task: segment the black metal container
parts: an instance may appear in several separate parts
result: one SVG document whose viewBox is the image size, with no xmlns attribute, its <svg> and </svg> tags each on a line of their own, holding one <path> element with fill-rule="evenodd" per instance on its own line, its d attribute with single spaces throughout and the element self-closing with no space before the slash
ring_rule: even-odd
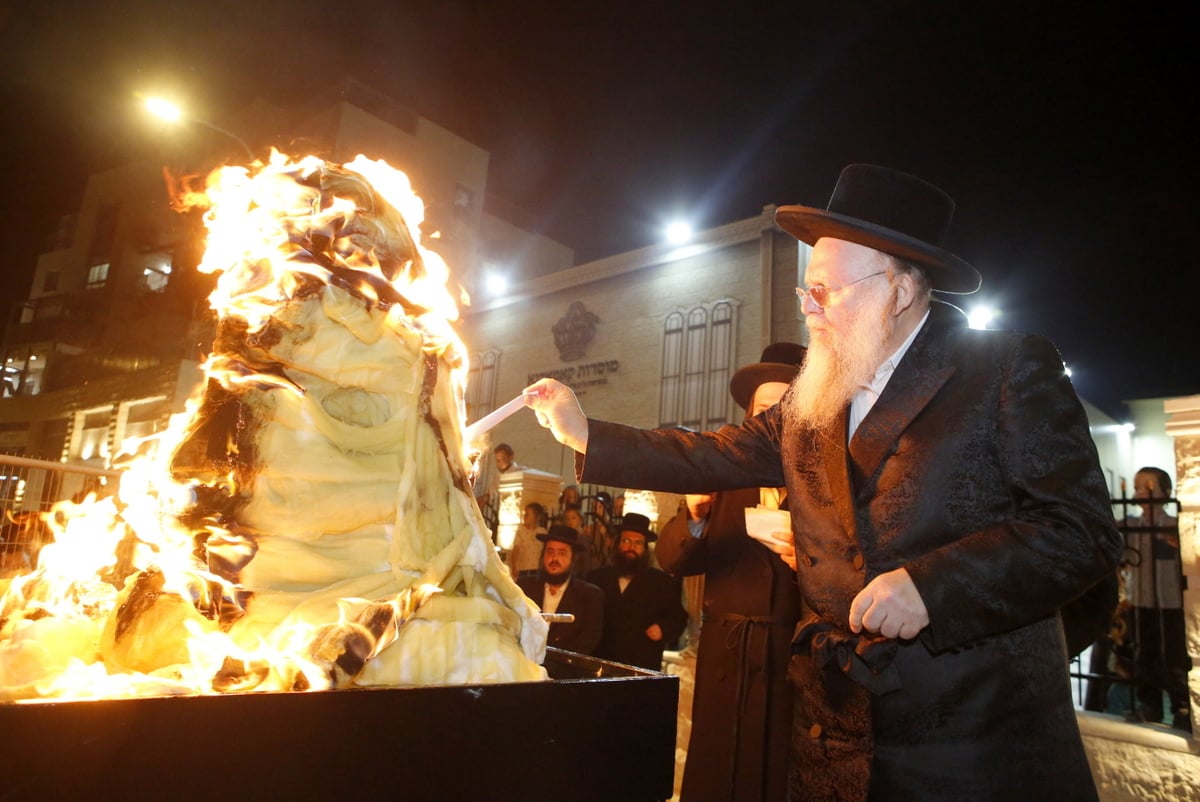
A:
<svg viewBox="0 0 1200 802">
<path fill-rule="evenodd" d="M 672 796 L 678 679 L 665 675 L 550 648 L 545 662 L 551 682 L 290 693 L 105 700 L 99 701 L 0 705 L 0 800 L 171 800 L 175 802 L 237 800 L 396 800 L 436 802 L 514 800 L 525 802 L 658 802 Z"/>
</svg>

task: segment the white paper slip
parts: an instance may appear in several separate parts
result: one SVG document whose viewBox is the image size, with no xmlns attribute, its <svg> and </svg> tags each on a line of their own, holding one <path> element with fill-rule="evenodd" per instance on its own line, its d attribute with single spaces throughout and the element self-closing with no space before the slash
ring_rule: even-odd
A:
<svg viewBox="0 0 1200 802">
<path fill-rule="evenodd" d="M 783 540 L 774 533 L 790 533 L 791 529 L 790 513 L 785 510 L 779 510 L 760 506 L 745 509 L 746 528 L 748 533 L 756 539 L 763 542 L 770 540 L 790 545 L 790 540 Z"/>
</svg>

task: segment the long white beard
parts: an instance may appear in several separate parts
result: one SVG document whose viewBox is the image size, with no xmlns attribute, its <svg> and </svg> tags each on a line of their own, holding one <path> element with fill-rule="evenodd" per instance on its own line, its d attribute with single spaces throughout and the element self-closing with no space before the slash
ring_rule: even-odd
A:
<svg viewBox="0 0 1200 802">
<path fill-rule="evenodd" d="M 892 301 L 890 292 L 875 303 L 864 305 L 847 325 L 847 334 L 811 340 L 801 371 L 793 381 L 784 413 L 789 426 L 824 428 L 834 423 L 857 391 L 870 383 L 879 366 L 888 355 L 886 349 L 895 325 L 894 318 L 886 312 Z"/>
</svg>

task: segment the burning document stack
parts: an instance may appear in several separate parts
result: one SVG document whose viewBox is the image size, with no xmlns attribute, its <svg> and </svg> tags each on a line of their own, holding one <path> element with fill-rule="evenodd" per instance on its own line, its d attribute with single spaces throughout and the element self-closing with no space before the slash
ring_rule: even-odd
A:
<svg viewBox="0 0 1200 802">
<path fill-rule="evenodd" d="M 275 153 L 265 166 L 223 168 L 209 177 L 206 192 L 185 200 L 204 207 L 209 243 L 200 269 L 221 274 L 210 300 L 220 321 L 205 385 L 150 455 L 136 459 L 121 479 L 121 498 L 65 506 L 56 513 L 57 532 L 34 573 L 15 579 L 0 602 L 0 700 L 508 681 L 542 679 L 546 625 L 499 563 L 470 488 L 463 436 L 466 356 L 452 325 L 458 314 L 443 261 L 418 243 L 423 210 L 403 174 L 362 156 L 342 168 L 311 157 L 295 162 Z"/>
</svg>

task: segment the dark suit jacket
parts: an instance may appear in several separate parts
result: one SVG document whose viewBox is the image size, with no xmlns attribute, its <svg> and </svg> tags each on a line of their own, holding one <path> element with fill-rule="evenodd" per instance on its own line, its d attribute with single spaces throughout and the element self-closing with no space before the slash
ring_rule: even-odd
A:
<svg viewBox="0 0 1200 802">
<path fill-rule="evenodd" d="M 700 632 L 692 710 L 692 726 L 680 798 L 685 802 L 731 802 L 735 800 L 782 802 L 786 797 L 788 748 L 792 719 L 792 689 L 787 677 L 791 638 L 799 616 L 800 603 L 795 573 L 772 551 L 746 534 L 745 508 L 757 506 L 761 497 L 758 488 L 723 491 L 716 496 L 700 538 L 691 535 L 686 508 L 661 529 L 654 556 L 665 571 L 676 576 L 704 574 L 703 622 Z"/>
<path fill-rule="evenodd" d="M 888 798 L 1004 800 L 1019 781 L 1023 798 L 1069 800 L 1096 798 L 1072 706 L 1060 608 L 1114 569 L 1122 551 L 1086 418 L 1053 345 L 1039 337 L 1010 332 L 969 330 L 958 311 L 938 303 L 847 448 L 846 417 L 829 430 L 789 429 L 778 406 L 742 424 L 713 433 L 651 432 L 590 421 L 588 453 L 577 460 L 584 481 L 679 492 L 787 484 L 797 551 L 799 588 L 807 609 L 796 634 L 791 672 L 797 689 L 791 793 L 798 799 Z M 870 579 L 905 566 L 929 611 L 930 625 L 910 642 L 848 632 L 850 602 Z"/>
<path fill-rule="evenodd" d="M 604 597 L 600 588 L 578 577 L 572 577 L 557 608 L 558 613 L 571 613 L 576 617 L 574 622 L 554 622 L 549 625 L 548 645 L 577 653 L 593 655 L 601 637 L 604 621 Z M 539 576 L 527 576 L 518 579 L 517 584 L 540 609 L 544 598 L 545 583 Z"/>
<path fill-rule="evenodd" d="M 648 568 L 635 576 L 624 592 L 620 590 L 616 567 L 606 566 L 591 572 L 587 578 L 603 591 L 605 602 L 604 631 L 595 655 L 605 659 L 658 671 L 662 671 L 662 656 L 665 648 L 674 648 L 687 623 L 687 612 L 682 603 L 682 585 L 680 581 L 655 568 Z M 653 624 L 658 624 L 664 635 L 661 641 L 652 641 L 644 632 Z"/>
</svg>

